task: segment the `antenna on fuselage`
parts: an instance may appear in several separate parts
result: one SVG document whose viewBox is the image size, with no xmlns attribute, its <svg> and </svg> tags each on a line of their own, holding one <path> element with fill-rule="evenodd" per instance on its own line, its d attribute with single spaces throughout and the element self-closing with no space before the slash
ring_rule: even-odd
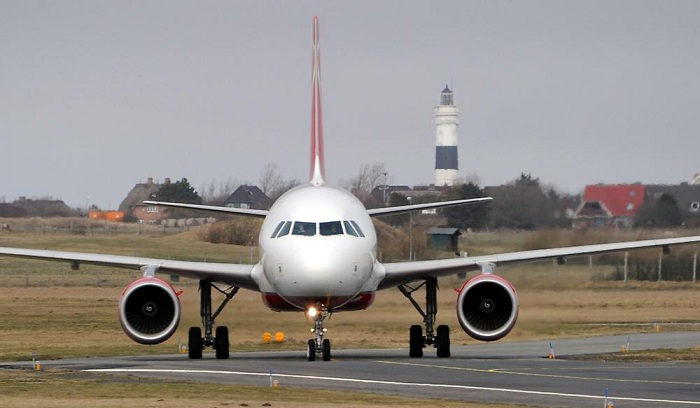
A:
<svg viewBox="0 0 700 408">
<path fill-rule="evenodd" d="M 313 20 L 312 49 L 312 103 L 311 112 L 310 177 L 310 183 L 315 186 L 320 186 L 325 184 L 324 153 L 323 140 L 321 98 L 320 71 L 319 23 L 317 15 Z"/>
</svg>

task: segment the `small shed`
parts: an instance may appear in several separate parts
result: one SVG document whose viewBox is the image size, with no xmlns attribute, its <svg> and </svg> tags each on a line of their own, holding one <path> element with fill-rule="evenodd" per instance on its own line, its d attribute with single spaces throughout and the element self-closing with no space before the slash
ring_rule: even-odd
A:
<svg viewBox="0 0 700 408">
<path fill-rule="evenodd" d="M 428 247 L 433 250 L 448 251 L 456 253 L 459 252 L 458 243 L 458 239 L 461 234 L 461 232 L 456 228 L 435 227 L 430 229 L 428 232 Z"/>
</svg>

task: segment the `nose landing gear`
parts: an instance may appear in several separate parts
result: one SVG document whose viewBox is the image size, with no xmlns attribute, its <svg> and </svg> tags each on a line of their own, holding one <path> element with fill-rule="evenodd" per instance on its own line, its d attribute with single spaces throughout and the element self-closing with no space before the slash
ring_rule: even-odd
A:
<svg viewBox="0 0 700 408">
<path fill-rule="evenodd" d="M 314 319 L 314 327 L 310 331 L 315 334 L 315 338 L 308 340 L 307 347 L 307 357 L 308 361 L 315 361 L 317 357 L 321 357 L 323 361 L 331 361 L 331 345 L 330 340 L 323 338 L 326 331 L 323 325 L 324 320 L 331 315 L 327 308 L 323 307 L 318 308 L 312 307 L 306 312 L 309 317 Z"/>
</svg>

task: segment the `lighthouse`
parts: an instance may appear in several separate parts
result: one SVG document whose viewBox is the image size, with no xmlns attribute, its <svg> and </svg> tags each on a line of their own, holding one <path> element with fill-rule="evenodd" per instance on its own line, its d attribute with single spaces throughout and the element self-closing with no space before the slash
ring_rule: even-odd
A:
<svg viewBox="0 0 700 408">
<path fill-rule="evenodd" d="M 454 104 L 453 94 L 447 85 L 441 93 L 439 105 L 434 108 L 435 116 L 434 120 L 436 145 L 435 176 L 435 187 L 451 186 L 456 183 L 458 176 L 458 150 L 457 129 L 459 121 L 458 118 L 458 109 Z"/>
</svg>

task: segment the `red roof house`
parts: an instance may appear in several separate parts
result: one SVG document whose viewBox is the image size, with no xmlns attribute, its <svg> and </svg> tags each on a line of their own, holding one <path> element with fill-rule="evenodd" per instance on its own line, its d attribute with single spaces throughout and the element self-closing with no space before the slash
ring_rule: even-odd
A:
<svg viewBox="0 0 700 408">
<path fill-rule="evenodd" d="M 629 227 L 633 226 L 637 214 L 645 199 L 646 187 L 640 184 L 626 185 L 600 185 L 586 185 L 581 204 L 574 215 L 574 228 L 606 226 Z"/>
</svg>

